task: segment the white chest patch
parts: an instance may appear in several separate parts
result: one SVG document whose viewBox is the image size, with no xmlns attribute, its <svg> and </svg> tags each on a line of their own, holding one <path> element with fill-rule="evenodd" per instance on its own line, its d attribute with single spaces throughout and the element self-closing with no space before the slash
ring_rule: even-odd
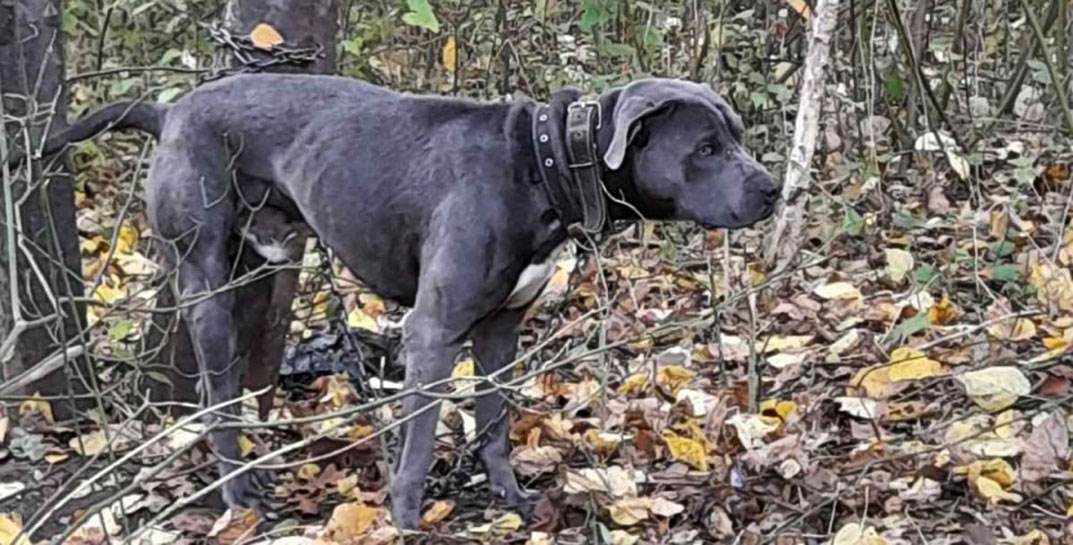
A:
<svg viewBox="0 0 1073 545">
<path fill-rule="evenodd" d="M 505 306 L 512 309 L 524 307 L 533 302 L 540 294 L 552 276 L 556 266 L 556 261 L 565 243 L 552 251 L 543 262 L 530 264 L 522 271 L 512 291 L 508 297 Z"/>
</svg>

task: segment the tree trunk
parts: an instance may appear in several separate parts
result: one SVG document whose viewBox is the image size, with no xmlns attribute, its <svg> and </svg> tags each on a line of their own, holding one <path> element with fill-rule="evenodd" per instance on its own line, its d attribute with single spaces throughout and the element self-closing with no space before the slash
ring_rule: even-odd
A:
<svg viewBox="0 0 1073 545">
<path fill-rule="evenodd" d="M 72 179 L 65 153 L 15 168 L 4 168 L 0 213 L 0 327 L 0 391 L 5 395 L 24 395 L 38 392 L 49 397 L 89 390 L 96 381 L 81 359 L 84 307 L 72 301 L 83 293 Z M 66 92 L 64 86 L 64 41 L 61 28 L 62 0 L 0 0 L 0 91 L 3 95 L 2 112 L 5 123 L 0 145 L 6 153 L 37 145 L 48 134 L 66 127 Z M 74 408 L 64 401 L 53 400 L 53 411 L 62 417 L 72 414 Z"/>
<path fill-rule="evenodd" d="M 774 230 L 766 245 L 765 261 L 769 268 L 777 263 L 781 271 L 797 253 L 802 244 L 804 225 L 807 218 L 805 213 L 811 184 L 810 171 L 818 133 L 818 120 L 825 92 L 825 71 L 829 61 L 829 48 L 832 34 L 837 18 L 838 0 L 817 0 L 815 6 L 800 92 L 800 99 L 784 184 L 782 188 L 782 201 Z"/>
<path fill-rule="evenodd" d="M 238 326 L 238 356 L 244 369 L 242 385 L 252 390 L 275 385 L 282 360 L 292 315 L 291 306 L 298 284 L 298 270 L 286 269 L 238 288 L 235 293 L 235 322 Z M 248 35 L 253 28 L 262 23 L 270 25 L 282 35 L 288 47 L 322 47 L 323 57 L 313 63 L 301 66 L 277 65 L 270 70 L 282 72 L 330 73 L 334 71 L 336 35 L 338 28 L 336 0 L 230 0 L 225 15 L 225 27 L 235 36 Z M 172 334 L 161 352 L 160 365 L 171 385 L 157 384 L 154 389 L 160 398 L 195 402 L 198 396 L 195 388 L 198 370 L 192 346 L 184 325 L 176 312 L 166 316 L 156 324 Z M 262 419 L 270 408 L 274 392 L 270 390 L 258 400 Z M 175 294 L 164 289 L 157 307 L 169 307 L 175 300 Z M 235 256 L 254 267 L 260 259 L 251 255 Z"/>
</svg>

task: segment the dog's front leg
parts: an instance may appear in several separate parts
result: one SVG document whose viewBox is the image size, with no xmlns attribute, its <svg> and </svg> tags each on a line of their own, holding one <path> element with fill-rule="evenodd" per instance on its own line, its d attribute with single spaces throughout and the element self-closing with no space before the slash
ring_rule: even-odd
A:
<svg viewBox="0 0 1073 545">
<path fill-rule="evenodd" d="M 519 488 L 510 460 L 510 445 L 508 439 L 509 418 L 504 394 L 497 391 L 488 392 L 494 387 L 490 382 L 482 382 L 477 389 L 476 428 L 481 435 L 481 455 L 488 476 L 492 494 L 507 505 L 520 511 L 527 518 L 531 514 L 532 499 Z M 489 375 L 495 373 L 513 361 L 517 350 L 518 332 L 525 313 L 525 308 L 503 310 L 484 319 L 475 326 L 471 335 L 474 353 L 482 375 Z M 498 384 L 510 379 L 509 375 L 501 374 L 494 379 Z"/>
<path fill-rule="evenodd" d="M 400 528 L 415 529 L 419 524 L 425 481 L 433 458 L 435 443 L 435 431 L 439 415 L 440 402 L 416 393 L 406 398 L 403 403 L 403 418 L 407 419 L 403 427 L 403 445 L 396 464 L 395 473 L 391 485 L 393 521 Z M 422 307 L 416 307 L 404 323 L 404 348 L 406 371 L 405 386 L 406 390 L 420 389 L 449 377 L 454 362 L 460 348 L 460 338 L 446 328 L 434 317 L 420 311 Z M 441 387 L 433 391 L 442 391 Z"/>
</svg>

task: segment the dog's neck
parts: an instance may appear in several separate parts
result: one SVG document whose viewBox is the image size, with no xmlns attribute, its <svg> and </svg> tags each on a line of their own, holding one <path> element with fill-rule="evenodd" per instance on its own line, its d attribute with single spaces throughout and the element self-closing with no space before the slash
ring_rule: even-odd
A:
<svg viewBox="0 0 1073 545">
<path fill-rule="evenodd" d="M 602 118 L 594 126 L 593 139 L 599 164 L 599 174 L 602 185 L 613 198 L 605 198 L 607 213 L 607 224 L 617 220 L 659 219 L 671 217 L 674 211 L 673 204 L 657 202 L 643 196 L 638 189 L 632 174 L 633 168 L 631 153 L 627 153 L 626 161 L 616 170 L 610 170 L 602 159 L 614 135 L 613 116 L 621 91 L 618 87 L 602 93 L 597 99 L 600 106 L 599 111 Z M 582 99 L 582 92 L 574 88 L 564 88 L 554 93 L 548 103 L 548 112 L 558 124 L 555 134 L 558 138 L 550 157 L 564 168 L 555 169 L 560 177 L 550 183 L 560 184 L 558 191 L 575 191 L 571 196 L 575 198 L 577 185 L 569 169 L 565 168 L 569 161 L 565 147 L 569 144 L 565 141 L 565 116 L 570 104 Z M 564 225 L 582 221 L 581 210 L 575 207 L 560 208 L 552 204 Z M 537 156 L 536 161 L 541 162 L 548 159 Z M 547 188 L 552 192 L 558 188 Z M 631 148 L 636 146 L 631 142 Z"/>
</svg>

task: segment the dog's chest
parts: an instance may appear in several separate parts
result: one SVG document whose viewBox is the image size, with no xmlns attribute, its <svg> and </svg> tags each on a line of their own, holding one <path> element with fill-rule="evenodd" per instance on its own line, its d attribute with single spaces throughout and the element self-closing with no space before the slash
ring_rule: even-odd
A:
<svg viewBox="0 0 1073 545">
<path fill-rule="evenodd" d="M 540 294 L 554 273 L 557 259 L 566 243 L 555 248 L 543 261 L 531 263 L 520 274 L 513 289 L 507 299 L 505 306 L 513 309 L 525 307 L 534 301 Z"/>
</svg>

